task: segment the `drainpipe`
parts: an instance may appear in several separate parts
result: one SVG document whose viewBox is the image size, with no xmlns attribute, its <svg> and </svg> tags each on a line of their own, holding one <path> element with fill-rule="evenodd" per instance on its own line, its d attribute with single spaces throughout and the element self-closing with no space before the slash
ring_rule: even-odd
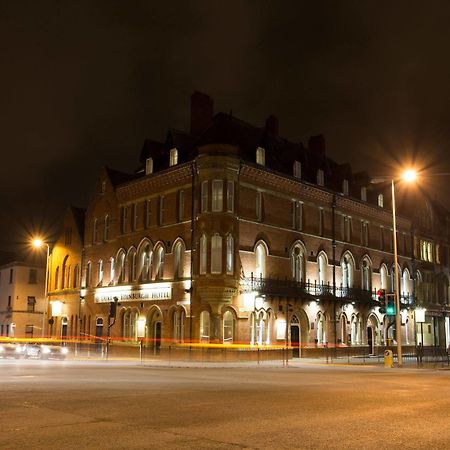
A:
<svg viewBox="0 0 450 450">
<path fill-rule="evenodd" d="M 195 226 L 196 222 L 195 213 L 195 186 L 196 166 L 195 159 L 191 165 L 191 169 L 192 173 L 191 182 L 191 247 L 190 270 L 190 278 L 189 299 L 190 309 L 189 332 L 189 340 L 192 344 L 193 324 L 193 276 L 194 262 L 195 260 L 194 255 L 196 250 L 195 237 Z"/>
</svg>

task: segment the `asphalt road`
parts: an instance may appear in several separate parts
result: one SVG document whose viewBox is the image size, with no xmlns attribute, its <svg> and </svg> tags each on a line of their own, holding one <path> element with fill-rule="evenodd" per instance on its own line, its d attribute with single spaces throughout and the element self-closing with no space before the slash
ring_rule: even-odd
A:
<svg viewBox="0 0 450 450">
<path fill-rule="evenodd" d="M 114 363 L 67 361 L 26 361 L 0 360 L 0 448 L 59 449 L 128 449 L 159 448 L 169 449 L 288 448 L 355 448 L 359 449 L 402 448 L 450 448 L 450 370 L 387 369 L 366 367 L 336 367 L 309 365 L 293 367 L 169 368 L 142 367 L 133 363 Z"/>
</svg>

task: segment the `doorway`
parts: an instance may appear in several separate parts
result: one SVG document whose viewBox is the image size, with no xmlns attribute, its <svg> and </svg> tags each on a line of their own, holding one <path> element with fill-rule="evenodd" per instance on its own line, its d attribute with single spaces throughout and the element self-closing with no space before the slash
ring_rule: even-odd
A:
<svg viewBox="0 0 450 450">
<path fill-rule="evenodd" d="M 162 322 L 158 321 L 154 323 L 154 352 L 155 356 L 160 354 L 161 340 L 161 323 Z"/>
<path fill-rule="evenodd" d="M 369 351 L 369 354 L 372 355 L 374 354 L 373 339 L 373 331 L 372 327 L 368 327 L 367 330 L 367 339 Z"/>
<path fill-rule="evenodd" d="M 297 316 L 293 316 L 291 322 L 290 329 L 290 333 L 292 352 L 294 358 L 299 358 L 300 356 L 300 329 L 299 320 Z"/>
</svg>

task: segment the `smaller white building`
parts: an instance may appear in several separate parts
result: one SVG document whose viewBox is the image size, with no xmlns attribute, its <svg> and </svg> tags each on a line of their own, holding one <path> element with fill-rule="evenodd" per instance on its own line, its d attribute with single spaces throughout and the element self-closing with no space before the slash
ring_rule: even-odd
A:
<svg viewBox="0 0 450 450">
<path fill-rule="evenodd" d="M 37 255 L 19 256 L 17 254 L 1 252 L 0 257 L 0 336 L 5 337 L 27 338 L 42 337 L 43 313 L 45 306 L 45 257 L 43 262 Z"/>
</svg>

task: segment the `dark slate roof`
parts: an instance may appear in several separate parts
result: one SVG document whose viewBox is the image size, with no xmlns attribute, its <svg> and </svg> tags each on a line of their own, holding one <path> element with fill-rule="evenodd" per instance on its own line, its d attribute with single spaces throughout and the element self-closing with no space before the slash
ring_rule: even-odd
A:
<svg viewBox="0 0 450 450">
<path fill-rule="evenodd" d="M 130 174 L 112 169 L 111 169 L 107 167 L 106 169 L 108 174 L 108 176 L 114 186 L 116 186 L 133 180 L 137 178 L 138 176 L 134 174 Z"/>
<path fill-rule="evenodd" d="M 70 210 L 73 216 L 75 224 L 76 224 L 78 234 L 79 234 L 81 240 L 83 241 L 84 230 L 85 216 L 86 210 L 82 208 L 72 206 L 71 205 Z"/>
</svg>

